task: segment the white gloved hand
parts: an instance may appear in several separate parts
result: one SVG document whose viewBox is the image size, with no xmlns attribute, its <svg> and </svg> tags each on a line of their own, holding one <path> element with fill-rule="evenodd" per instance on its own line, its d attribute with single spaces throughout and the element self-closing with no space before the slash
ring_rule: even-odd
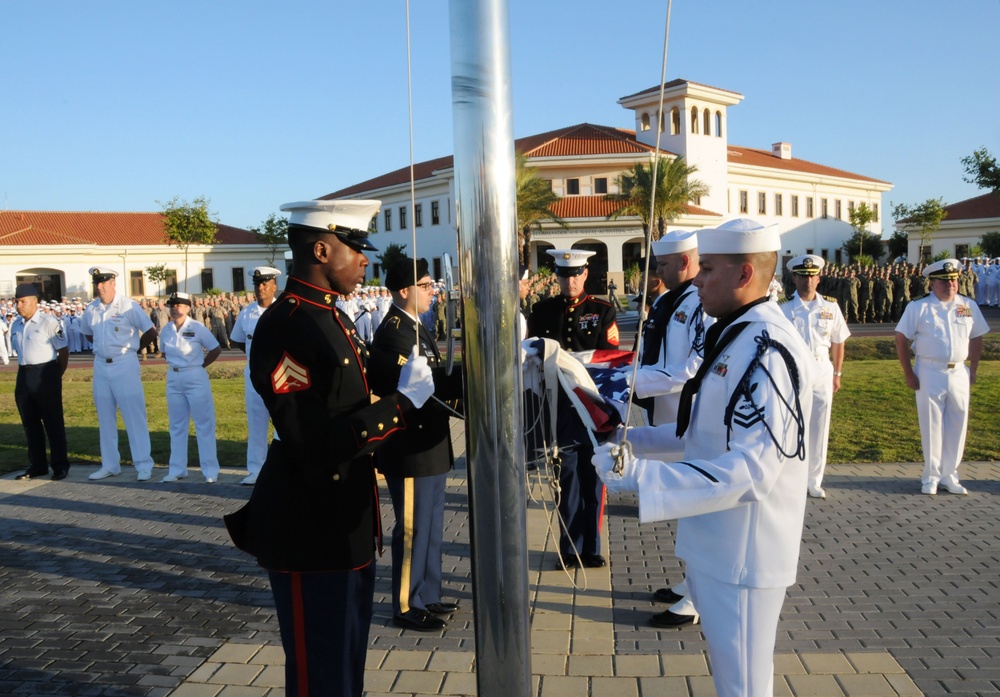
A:
<svg viewBox="0 0 1000 697">
<path fill-rule="evenodd" d="M 632 453 L 627 441 L 619 446 L 609 443 L 599 446 L 595 451 L 592 461 L 598 475 L 611 493 L 634 492 L 638 490 L 639 479 L 645 467 L 645 460 L 636 459 Z M 621 453 L 622 471 L 620 475 L 613 471 Z"/>
<path fill-rule="evenodd" d="M 417 350 L 414 346 L 406 363 L 402 368 L 397 390 L 411 401 L 416 408 L 421 408 L 434 393 L 434 383 L 432 371 L 425 356 L 417 354 Z"/>
</svg>

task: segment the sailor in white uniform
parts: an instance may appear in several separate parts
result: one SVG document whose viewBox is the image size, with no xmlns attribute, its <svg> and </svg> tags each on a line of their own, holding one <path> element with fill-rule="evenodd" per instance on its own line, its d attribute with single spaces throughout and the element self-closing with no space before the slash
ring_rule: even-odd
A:
<svg viewBox="0 0 1000 697">
<path fill-rule="evenodd" d="M 246 461 L 248 474 L 240 483 L 250 487 L 255 484 L 267 454 L 270 417 L 261 397 L 253 387 L 250 378 L 250 355 L 253 337 L 257 323 L 263 313 L 272 303 L 277 291 L 277 277 L 282 273 L 277 268 L 261 266 L 253 269 L 250 273 L 254 288 L 255 302 L 242 309 L 234 324 L 230 339 L 231 344 L 244 351 L 247 356 L 247 364 L 244 370 L 245 392 L 245 403 L 248 428 Z"/>
<path fill-rule="evenodd" d="M 687 564 L 687 581 L 707 640 L 716 690 L 720 697 L 770 697 L 773 693 L 773 653 L 779 616 L 787 587 L 795 582 L 806 499 L 805 439 L 807 415 L 811 407 L 813 355 L 776 304 L 767 300 L 767 288 L 776 266 L 781 241 L 777 231 L 741 218 L 697 234 L 701 268 L 694 282 L 706 312 L 718 320 L 706 333 L 705 361 L 682 391 L 677 427 L 651 427 L 628 432 L 633 448 L 608 444 L 598 448 L 593 463 L 610 491 L 638 491 L 641 523 L 678 518 L 676 552 Z M 653 459 L 636 459 L 635 455 L 674 450 L 683 436 L 684 461 L 664 462 Z"/>
<path fill-rule="evenodd" d="M 201 471 L 207 483 L 215 483 L 219 475 L 216 438 L 216 419 L 213 396 L 206 368 L 220 356 L 222 349 L 212 332 L 202 324 L 190 318 L 191 296 L 186 293 L 174 292 L 168 300 L 171 320 L 164 326 L 159 343 L 167 364 L 166 387 L 170 440 L 169 472 L 163 477 L 162 482 L 174 482 L 187 477 L 189 429 L 190 422 L 194 420 Z"/>
<path fill-rule="evenodd" d="M 982 336 L 990 330 L 976 302 L 957 293 L 959 262 L 955 259 L 946 259 L 927 265 L 922 274 L 930 279 L 931 294 L 908 304 L 896 328 L 895 346 L 908 386 L 915 391 L 925 466 L 922 475 L 922 494 L 935 495 L 940 484 L 953 494 L 967 495 L 967 490 L 959 481 L 958 470 L 964 451 L 967 428 L 971 385 L 975 384 L 982 347 Z M 911 366 L 910 345 L 917 360 Z"/>
<path fill-rule="evenodd" d="M 796 291 L 790 299 L 779 306 L 809 347 L 815 359 L 815 379 L 813 385 L 812 411 L 809 418 L 809 438 L 807 444 L 808 480 L 806 493 L 815 498 L 825 498 L 822 482 L 826 464 L 833 395 L 840 390 L 846 339 L 851 335 L 837 301 L 820 295 L 816 292 L 825 260 L 816 255 L 807 254 L 793 258 L 786 263 L 786 268 L 791 272 Z"/>
<path fill-rule="evenodd" d="M 99 297 L 87 305 L 83 314 L 81 330 L 88 341 L 92 342 L 94 355 L 93 393 L 99 424 L 102 467 L 88 477 L 93 481 L 117 475 L 121 473 L 116 414 L 120 410 L 126 428 L 132 459 L 139 481 L 149 481 L 153 467 L 144 394 L 137 351 L 147 346 L 156 338 L 157 332 L 148 316 L 137 303 L 116 290 L 116 271 L 103 267 L 93 267 L 89 270 Z"/>
</svg>

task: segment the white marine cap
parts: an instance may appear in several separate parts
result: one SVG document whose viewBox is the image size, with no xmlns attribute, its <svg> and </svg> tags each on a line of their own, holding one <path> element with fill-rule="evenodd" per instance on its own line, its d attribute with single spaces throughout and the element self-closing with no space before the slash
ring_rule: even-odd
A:
<svg viewBox="0 0 1000 697">
<path fill-rule="evenodd" d="M 781 249 L 780 233 L 775 225 L 765 226 L 751 219 L 739 218 L 725 223 L 713 229 L 700 230 L 698 234 L 698 249 L 700 255 L 715 254 L 748 254 L 777 251 Z"/>
<path fill-rule="evenodd" d="M 945 280 L 952 280 L 958 278 L 960 271 L 960 264 L 957 259 L 949 258 L 932 263 L 924 268 L 922 275 L 927 278 Z"/>
<path fill-rule="evenodd" d="M 289 212 L 289 226 L 303 226 L 333 232 L 342 242 L 359 251 L 379 251 L 368 240 L 368 229 L 372 219 L 378 212 L 382 201 L 374 200 L 340 199 L 338 200 L 316 200 L 287 203 L 280 206 L 280 210 Z M 294 233 L 294 229 L 290 229 L 290 233 Z"/>
<path fill-rule="evenodd" d="M 556 265 L 556 276 L 570 277 L 582 274 L 587 267 L 589 257 L 593 256 L 597 252 L 591 251 L 568 249 L 554 249 L 545 251 L 554 258 Z"/>
<path fill-rule="evenodd" d="M 251 277 L 254 284 L 265 282 L 274 279 L 282 273 L 279 269 L 267 266 L 258 266 L 247 273 Z"/>
<path fill-rule="evenodd" d="M 792 273 L 797 275 L 810 276 L 819 275 L 820 271 L 825 265 L 825 261 L 822 257 L 812 254 L 806 254 L 795 257 L 786 263 L 786 268 Z"/>
<path fill-rule="evenodd" d="M 108 267 L 98 266 L 94 266 L 89 269 L 88 272 L 92 277 L 93 282 L 98 283 L 106 281 L 116 277 L 118 275 L 116 271 Z"/>
<path fill-rule="evenodd" d="M 698 242 L 697 231 L 679 230 L 674 230 L 666 233 L 658 240 L 651 243 L 651 248 L 654 256 L 664 256 L 679 253 L 698 248 Z"/>
<path fill-rule="evenodd" d="M 165 304 L 169 306 L 184 304 L 191 306 L 192 304 L 192 297 L 190 294 L 182 292 L 174 292 L 169 297 Z"/>
</svg>

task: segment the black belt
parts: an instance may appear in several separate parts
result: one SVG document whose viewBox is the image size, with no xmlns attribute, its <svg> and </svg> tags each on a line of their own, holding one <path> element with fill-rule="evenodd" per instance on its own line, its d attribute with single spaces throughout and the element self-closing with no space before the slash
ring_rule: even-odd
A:
<svg viewBox="0 0 1000 697">
<path fill-rule="evenodd" d="M 50 361 L 45 363 L 39 364 L 25 364 L 18 366 L 28 371 L 35 370 L 44 368 L 49 365 L 57 361 Z"/>
</svg>

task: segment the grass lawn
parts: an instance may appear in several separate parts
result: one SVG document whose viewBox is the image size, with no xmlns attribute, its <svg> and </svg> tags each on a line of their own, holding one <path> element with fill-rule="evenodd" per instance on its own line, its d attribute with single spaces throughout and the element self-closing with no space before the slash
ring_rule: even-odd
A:
<svg viewBox="0 0 1000 697">
<path fill-rule="evenodd" d="M 849 339 L 842 390 L 835 396 L 830 437 L 829 456 L 830 463 L 859 462 L 922 462 L 919 431 L 913 393 L 906 386 L 889 339 Z M 1000 460 L 1000 414 L 996 407 L 996 398 L 1000 393 L 1000 341 L 990 336 L 972 395 L 972 409 L 964 459 L 977 461 Z M 246 429 L 241 361 L 229 361 L 209 367 L 216 409 L 219 463 L 224 467 L 245 467 Z M 99 434 L 91 393 L 92 369 L 75 367 L 65 373 L 63 400 L 71 462 L 99 465 Z M 0 473 L 24 468 L 27 463 L 25 440 L 13 397 L 15 372 L 0 373 Z M 164 366 L 142 367 L 154 462 L 165 465 L 169 456 Z M 119 417 L 119 439 L 122 458 L 129 460 L 127 437 Z M 196 445 L 192 426 L 189 444 L 189 466 L 197 467 Z"/>
</svg>

